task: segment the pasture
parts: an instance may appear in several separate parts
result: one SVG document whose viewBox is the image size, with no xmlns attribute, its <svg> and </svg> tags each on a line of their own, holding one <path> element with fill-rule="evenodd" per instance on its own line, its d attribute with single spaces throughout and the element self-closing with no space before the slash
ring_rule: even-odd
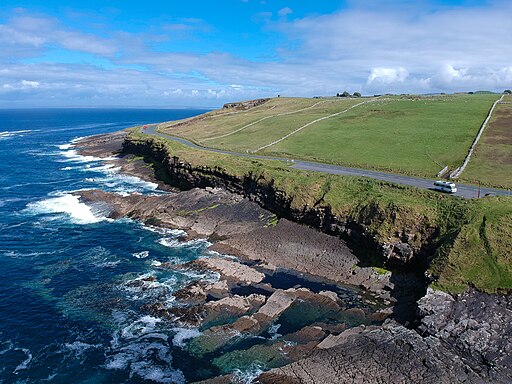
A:
<svg viewBox="0 0 512 384">
<path fill-rule="evenodd" d="M 492 117 L 475 149 L 468 166 L 462 174 L 461 179 L 468 182 L 476 183 L 480 182 L 484 185 L 512 189 L 512 96 L 508 95 L 503 98 L 502 102 L 497 105 Z"/>
<path fill-rule="evenodd" d="M 240 111 L 228 109 L 213 111 L 189 121 L 165 123 L 159 127 L 162 132 L 184 137 L 204 146 L 240 152 L 247 152 L 371 169 L 375 169 L 412 175 L 433 177 L 445 166 L 454 169 L 460 165 L 494 101 L 499 98 L 497 94 L 458 94 L 452 95 L 418 96 L 407 95 L 364 98 L 327 98 L 317 99 L 295 98 L 275 98 L 249 110 Z"/>
</svg>

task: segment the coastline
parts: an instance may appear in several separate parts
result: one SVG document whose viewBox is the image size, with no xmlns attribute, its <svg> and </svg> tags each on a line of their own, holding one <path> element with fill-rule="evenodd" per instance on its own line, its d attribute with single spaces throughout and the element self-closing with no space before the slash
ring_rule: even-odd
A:
<svg viewBox="0 0 512 384">
<path fill-rule="evenodd" d="M 473 291 L 458 297 L 430 290 L 420 301 L 418 314 L 415 306 L 404 312 L 398 304 L 391 310 L 390 303 L 402 304 L 402 309 L 409 306 L 411 298 L 405 301 L 400 292 L 409 290 L 418 283 L 417 276 L 380 274 L 370 267 L 356 267 L 359 261 L 347 244 L 340 239 L 275 216 L 252 201 L 217 188 L 196 189 L 180 192 L 156 179 L 153 169 L 132 154 L 125 154 L 122 161 L 114 160 L 121 171 L 159 184 L 163 189 L 177 192 L 164 197 L 131 196 L 124 198 L 99 191 L 81 192 L 79 197 L 89 204 L 107 201 L 111 208 L 111 217 L 127 216 L 144 222 L 187 231 L 186 241 L 205 236 L 213 242 L 211 251 L 236 255 L 241 262 L 223 269 L 218 265 L 189 265 L 190 268 L 206 268 L 221 273 L 229 285 L 230 268 L 247 267 L 249 275 L 265 271 L 271 275 L 278 269 L 309 278 L 313 275 L 323 283 L 350 284 L 382 301 L 384 308 L 375 318 L 381 322 L 387 318 L 384 325 L 368 324 L 346 330 L 326 331 L 321 337 L 311 338 L 312 329 L 308 329 L 311 345 L 296 354 L 290 365 L 274 369 L 260 376 L 260 382 L 346 382 L 347 378 L 356 376 L 369 382 L 402 378 L 427 382 L 451 382 L 456 381 L 479 382 L 483 379 L 499 382 L 511 376 L 509 360 L 504 352 L 510 349 L 510 340 L 497 338 L 512 332 L 506 319 L 510 319 L 511 304 L 508 298 L 497 295 L 486 295 Z M 122 133 L 84 139 L 78 143 L 81 154 L 107 158 L 117 151 L 124 138 Z M 222 332 L 252 330 L 269 320 L 254 319 L 261 309 L 261 297 L 252 296 L 250 300 L 238 305 L 250 308 L 239 318 L 248 317 L 251 324 L 239 324 L 234 328 L 223 328 Z M 189 300 L 196 300 L 199 308 L 207 306 L 205 296 L 212 295 L 226 299 L 224 286 L 195 285 L 180 293 Z M 409 372 L 396 371 L 401 361 L 395 361 L 372 378 L 372 366 L 391 352 L 412 363 Z M 311 295 L 291 287 L 279 291 L 281 305 Z M 479 300 L 488 303 L 488 310 L 495 315 L 486 319 L 470 308 Z M 467 335 L 469 329 L 485 337 L 481 344 L 461 343 Z M 172 316 L 164 308 L 155 306 L 151 309 L 162 316 Z M 451 348 L 437 346 L 444 339 L 460 346 Z M 257 278 L 244 285 L 265 289 Z M 458 324 L 458 317 L 466 317 L 466 323 L 444 330 L 451 323 Z M 181 317 L 198 318 L 196 307 L 192 313 L 181 312 Z M 364 357 L 375 350 L 382 351 L 381 357 Z M 229 382 L 232 378 L 228 376 L 206 382 Z M 419 362 L 421 356 L 428 356 L 429 363 L 422 367 Z M 325 303 L 321 297 L 315 296 L 313 301 Z M 497 360 L 485 369 L 488 359 Z M 336 380 L 341 366 L 344 373 Z M 445 360 L 439 359 L 438 354 L 448 356 Z M 308 381 L 311 371 L 316 379 Z M 275 295 L 274 291 L 269 293 L 266 300 Z M 459 358 L 469 353 L 472 358 Z M 468 371 L 468 366 L 481 366 Z M 403 341 L 409 346 L 404 350 Z"/>
<path fill-rule="evenodd" d="M 388 274 L 379 273 L 370 267 L 357 267 L 358 260 L 345 241 L 285 219 L 280 219 L 257 204 L 234 194 L 218 188 L 195 189 L 181 192 L 176 188 L 168 185 L 156 178 L 152 168 L 143 162 L 141 158 L 126 155 L 113 161 L 122 173 L 138 177 L 149 182 L 157 183 L 161 190 L 174 192 L 174 195 L 165 197 L 146 197 L 139 195 L 132 195 L 127 198 L 97 191 L 79 194 L 82 199 L 90 204 L 96 201 L 107 201 L 113 207 L 110 216 L 116 218 L 127 216 L 137 220 L 173 229 L 179 229 L 187 232 L 186 240 L 202 237 L 212 241 L 211 250 L 221 253 L 229 253 L 249 263 L 260 262 L 267 263 L 273 268 L 280 268 L 324 280 L 331 283 L 345 284 L 367 290 L 385 299 L 390 299 L 388 292 L 392 289 Z M 123 131 L 112 135 L 102 135 L 98 137 L 87 138 L 77 143 L 81 155 L 106 158 L 121 150 Z M 161 208 L 170 206 L 178 214 L 172 215 Z M 223 210 L 210 208 L 221 203 L 226 205 Z M 294 254 L 293 259 L 287 256 Z"/>
</svg>

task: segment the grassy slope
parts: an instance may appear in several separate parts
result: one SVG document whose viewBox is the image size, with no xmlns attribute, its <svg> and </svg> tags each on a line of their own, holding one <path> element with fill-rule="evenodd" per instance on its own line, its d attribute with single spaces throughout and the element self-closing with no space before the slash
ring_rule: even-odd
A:
<svg viewBox="0 0 512 384">
<path fill-rule="evenodd" d="M 433 176 L 447 164 L 452 170 L 462 163 L 467 151 L 496 96 L 457 95 L 415 99 L 397 98 L 387 101 L 371 103 L 354 109 L 346 114 L 327 120 L 322 124 L 301 132 L 268 150 L 277 153 L 298 154 L 306 158 L 312 158 L 324 162 L 344 164 L 397 171 L 403 173 L 425 176 Z"/>
<path fill-rule="evenodd" d="M 169 153 L 196 166 L 220 167 L 227 173 L 241 177 L 250 174 L 261 176 L 263 182 L 273 182 L 274 186 L 293 199 L 292 206 L 299 209 L 307 205 L 331 206 L 334 213 L 340 217 L 351 218 L 361 217 L 369 206 L 374 206 L 386 220 L 375 220 L 365 223 L 378 239 L 385 241 L 390 237 L 400 237 L 402 232 L 410 233 L 428 226 L 439 228 L 439 237 L 445 240 L 445 247 L 432 264 L 431 272 L 439 277 L 437 286 L 448 291 L 459 291 L 471 284 L 482 290 L 493 292 L 500 289 L 512 289 L 512 263 L 510 252 L 512 245 L 512 198 L 507 197 L 466 200 L 405 186 L 401 186 L 369 179 L 301 171 L 292 169 L 284 162 L 254 160 L 194 150 L 175 142 L 159 138 L 149 138 L 166 147 Z M 134 131 L 131 136 L 133 140 L 148 140 L 147 136 Z"/>
<path fill-rule="evenodd" d="M 461 180 L 476 183 L 479 181 L 484 185 L 493 186 L 512 189 L 512 96 L 505 96 L 503 100 L 506 104 L 498 104 L 485 131 L 476 147 L 468 166 L 461 176 Z"/>
<path fill-rule="evenodd" d="M 512 285 L 512 198 L 481 199 L 472 203 L 466 218 L 467 222 L 462 228 L 448 256 L 447 264 L 441 273 L 441 277 L 437 283 L 440 288 L 451 291 L 462 291 L 469 283 L 478 288 L 493 292 L 506 288 L 510 289 Z"/>
<path fill-rule="evenodd" d="M 283 141 L 262 151 L 266 154 L 273 154 L 287 157 L 308 159 L 337 164 L 393 171 L 409 174 L 432 177 L 447 164 L 453 169 L 461 164 L 479 128 L 492 104 L 499 96 L 486 94 L 482 95 L 458 95 L 427 97 L 384 97 L 380 99 L 299 99 L 286 98 L 274 99 L 256 108 L 244 112 L 227 114 L 229 110 L 214 111 L 203 119 L 195 121 L 191 124 L 167 128 L 162 131 L 188 138 L 207 146 L 243 152 L 255 150 L 280 138 L 307 123 L 321 117 L 344 110 L 362 101 L 372 101 L 338 116 L 313 124 Z M 212 138 L 235 131 L 262 118 L 311 106 L 320 102 L 316 107 L 298 113 L 268 118 L 229 136 L 220 138 Z"/>
<path fill-rule="evenodd" d="M 204 114 L 206 118 L 201 120 L 194 120 L 193 124 L 176 127 L 174 122 L 163 123 L 160 127 L 162 131 L 188 138 L 198 142 L 220 135 L 232 132 L 246 125 L 257 121 L 263 118 L 290 112 L 296 111 L 313 106 L 321 101 L 317 99 L 297 98 L 275 98 L 259 106 L 246 111 L 240 111 L 228 109 L 221 109 Z M 261 125 L 265 128 L 265 122 Z M 337 99 L 340 103 L 344 101 Z"/>
</svg>

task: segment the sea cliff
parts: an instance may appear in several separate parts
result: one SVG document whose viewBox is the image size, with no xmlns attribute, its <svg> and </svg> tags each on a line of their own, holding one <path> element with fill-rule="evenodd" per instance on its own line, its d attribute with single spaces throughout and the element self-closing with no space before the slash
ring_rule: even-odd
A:
<svg viewBox="0 0 512 384">
<path fill-rule="evenodd" d="M 344 214 L 319 199 L 314 204 L 302 203 L 279 188 L 278 183 L 261 173 L 236 174 L 218 166 L 198 165 L 180 158 L 158 139 L 121 135 L 114 140 L 123 140 L 122 156 L 130 160 L 125 162 L 125 170 L 137 173 L 133 156 L 141 156 L 149 163 L 160 180 L 173 187 L 186 192 L 163 200 L 134 196 L 126 198 L 103 194 L 99 191 L 81 192 L 81 198 L 88 202 L 109 201 L 112 217 L 126 216 L 152 223 L 177 228 L 187 228 L 190 236 L 207 236 L 215 242 L 213 249 L 235 255 L 262 268 L 246 272 L 258 280 L 249 284 L 263 288 L 257 274 L 266 269 L 282 268 L 337 283 L 356 285 L 393 305 L 392 310 L 382 312 L 383 324 L 363 324 L 359 327 L 335 331 L 324 329 L 321 337 L 308 338 L 319 329 L 309 329 L 303 341 L 314 342 L 304 349 L 290 351 L 295 357 L 288 366 L 284 360 L 274 369 L 260 376 L 260 383 L 300 383 L 397 382 L 510 382 L 512 376 L 510 360 L 512 307 L 509 296 L 491 295 L 472 290 L 458 296 L 426 289 L 433 278 L 429 273 L 434 257 L 442 258 L 446 237 L 457 236 L 457 231 L 447 232 L 439 224 L 425 216 L 411 216 L 407 209 L 398 205 L 366 204 Z M 321 302 L 329 307 L 333 304 L 317 297 L 315 292 L 288 290 L 271 291 L 266 300 L 252 295 L 235 308 L 244 307 L 245 319 L 227 328 L 212 329 L 212 335 L 194 342 L 201 347 L 221 348 L 225 340 L 214 335 L 250 330 L 256 332 L 269 321 L 265 316 L 272 312 L 277 317 L 281 312 L 269 311 L 260 305 L 265 301 L 280 303 L 269 307 L 285 310 L 291 301 L 315 297 L 314 302 Z M 179 314 L 189 319 L 209 317 L 205 297 L 225 288 L 193 286 L 181 293 L 183 297 L 195 298 L 198 304 L 192 312 Z M 216 265 L 200 265 L 189 268 L 213 268 L 225 276 L 227 285 L 231 287 L 229 269 Z M 266 229 L 248 223 L 247 212 L 257 212 L 258 219 L 264 218 Z M 234 376 L 229 375 L 211 379 L 207 382 L 230 382 Z M 150 309 L 164 317 L 167 312 L 155 303 Z M 242 300 L 231 292 L 220 300 Z M 301 244 L 300 238 L 312 240 L 315 245 Z M 107 137 L 99 140 L 104 144 L 111 140 Z"/>
</svg>

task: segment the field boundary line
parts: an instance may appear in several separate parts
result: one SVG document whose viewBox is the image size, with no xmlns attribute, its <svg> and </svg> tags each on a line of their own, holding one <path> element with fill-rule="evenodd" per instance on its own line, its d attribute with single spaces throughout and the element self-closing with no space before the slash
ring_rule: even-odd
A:
<svg viewBox="0 0 512 384">
<path fill-rule="evenodd" d="M 267 116 L 260 119 L 254 122 L 248 124 L 236 130 L 229 133 L 204 139 L 201 142 L 213 140 L 226 137 L 232 135 L 260 122 L 270 118 L 283 116 L 300 112 L 310 109 L 322 103 L 324 103 L 328 101 L 326 100 L 315 103 L 314 105 L 294 111 L 287 112 L 279 114 Z"/>
<path fill-rule="evenodd" d="M 342 111 L 326 116 L 319 118 L 308 123 L 298 128 L 279 139 L 269 144 L 263 146 L 251 152 L 254 153 L 274 145 L 284 140 L 305 128 L 320 121 L 328 119 L 339 115 L 345 113 L 354 108 L 367 103 L 373 102 L 379 98 L 376 98 L 371 100 L 365 101 L 354 105 Z"/>
<path fill-rule="evenodd" d="M 474 150 L 488 123 L 497 104 L 501 102 L 504 96 L 503 94 L 499 99 L 494 102 L 487 116 L 478 132 L 478 133 L 471 146 L 462 165 L 456 169 L 450 174 L 450 178 L 458 178 L 465 169 L 469 162 Z"/>
</svg>

